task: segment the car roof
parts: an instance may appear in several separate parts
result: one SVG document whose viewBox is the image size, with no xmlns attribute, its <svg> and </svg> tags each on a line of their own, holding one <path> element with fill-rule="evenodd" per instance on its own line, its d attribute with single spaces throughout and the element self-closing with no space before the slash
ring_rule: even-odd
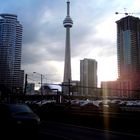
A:
<svg viewBox="0 0 140 140">
<path fill-rule="evenodd" d="M 32 110 L 28 105 L 24 104 L 20 104 L 8 103 L 4 103 L 0 104 L 0 106 L 5 107 L 10 111 L 13 112 L 34 112 Z"/>
</svg>

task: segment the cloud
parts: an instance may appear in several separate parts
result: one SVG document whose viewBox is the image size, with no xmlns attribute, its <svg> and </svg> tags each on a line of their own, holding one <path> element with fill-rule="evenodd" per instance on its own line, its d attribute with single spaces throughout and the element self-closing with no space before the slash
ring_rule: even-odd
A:
<svg viewBox="0 0 140 140">
<path fill-rule="evenodd" d="M 62 80 L 63 72 L 63 66 L 65 47 L 65 29 L 63 26 L 63 21 L 66 16 L 66 0 L 4 0 L 0 0 L 1 6 L 0 13 L 13 13 L 18 15 L 18 19 L 23 26 L 23 34 L 22 57 L 22 67 L 26 72 L 30 72 L 35 70 L 41 73 L 60 73 Z M 71 50 L 73 75 L 79 71 L 79 60 L 85 57 L 96 59 L 99 61 L 105 59 L 108 57 L 112 58 L 116 57 L 116 28 L 115 21 L 119 19 L 123 15 L 115 15 L 116 11 L 120 12 L 124 12 L 124 8 L 129 8 L 133 11 L 136 6 L 138 7 L 134 1 L 128 0 L 111 0 L 99 0 L 95 1 L 91 0 L 71 0 L 71 16 L 74 22 L 73 27 L 71 30 Z M 74 64 L 78 65 L 77 66 L 76 70 L 74 70 Z"/>
</svg>

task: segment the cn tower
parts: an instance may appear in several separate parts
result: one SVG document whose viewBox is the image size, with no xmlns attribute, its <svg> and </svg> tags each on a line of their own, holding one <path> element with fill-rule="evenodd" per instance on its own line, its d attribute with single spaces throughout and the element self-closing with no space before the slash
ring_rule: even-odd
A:
<svg viewBox="0 0 140 140">
<path fill-rule="evenodd" d="M 70 28 L 72 27 L 73 23 L 73 22 L 70 16 L 70 2 L 71 1 L 67 0 L 67 15 L 63 22 L 63 24 L 66 29 L 66 40 L 65 53 L 65 57 L 64 68 L 64 72 L 63 83 L 67 83 L 66 84 L 70 81 L 71 81 L 71 56 L 70 41 Z"/>
</svg>

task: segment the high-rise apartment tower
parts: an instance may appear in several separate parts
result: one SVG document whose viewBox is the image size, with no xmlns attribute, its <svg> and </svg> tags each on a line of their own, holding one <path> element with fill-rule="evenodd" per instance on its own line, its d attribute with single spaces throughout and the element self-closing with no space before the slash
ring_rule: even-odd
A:
<svg viewBox="0 0 140 140">
<path fill-rule="evenodd" d="M 93 59 L 83 59 L 85 60 L 80 60 L 80 79 L 81 91 L 81 95 L 94 95 L 95 90 L 96 92 L 97 84 L 97 61 Z"/>
<path fill-rule="evenodd" d="M 22 26 L 17 19 L 17 15 L 11 14 L 0 14 L 0 85 L 1 89 L 6 90 L 13 92 L 21 89 L 23 85 L 22 86 L 23 82 L 20 81 L 23 81 L 23 71 L 21 71 L 21 56 L 22 38 Z"/>
</svg>

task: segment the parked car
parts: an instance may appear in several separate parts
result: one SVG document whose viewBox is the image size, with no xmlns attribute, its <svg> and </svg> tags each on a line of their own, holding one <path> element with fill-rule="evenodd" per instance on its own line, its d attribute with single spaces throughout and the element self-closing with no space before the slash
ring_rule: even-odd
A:
<svg viewBox="0 0 140 140">
<path fill-rule="evenodd" d="M 0 130 L 1 134 L 3 134 L 5 136 L 9 134 L 12 136 L 17 136 L 17 138 L 20 134 L 20 137 L 29 136 L 35 136 L 38 134 L 39 128 L 40 120 L 39 116 L 35 113 L 33 111 L 28 105 L 24 104 L 0 104 Z"/>
</svg>

